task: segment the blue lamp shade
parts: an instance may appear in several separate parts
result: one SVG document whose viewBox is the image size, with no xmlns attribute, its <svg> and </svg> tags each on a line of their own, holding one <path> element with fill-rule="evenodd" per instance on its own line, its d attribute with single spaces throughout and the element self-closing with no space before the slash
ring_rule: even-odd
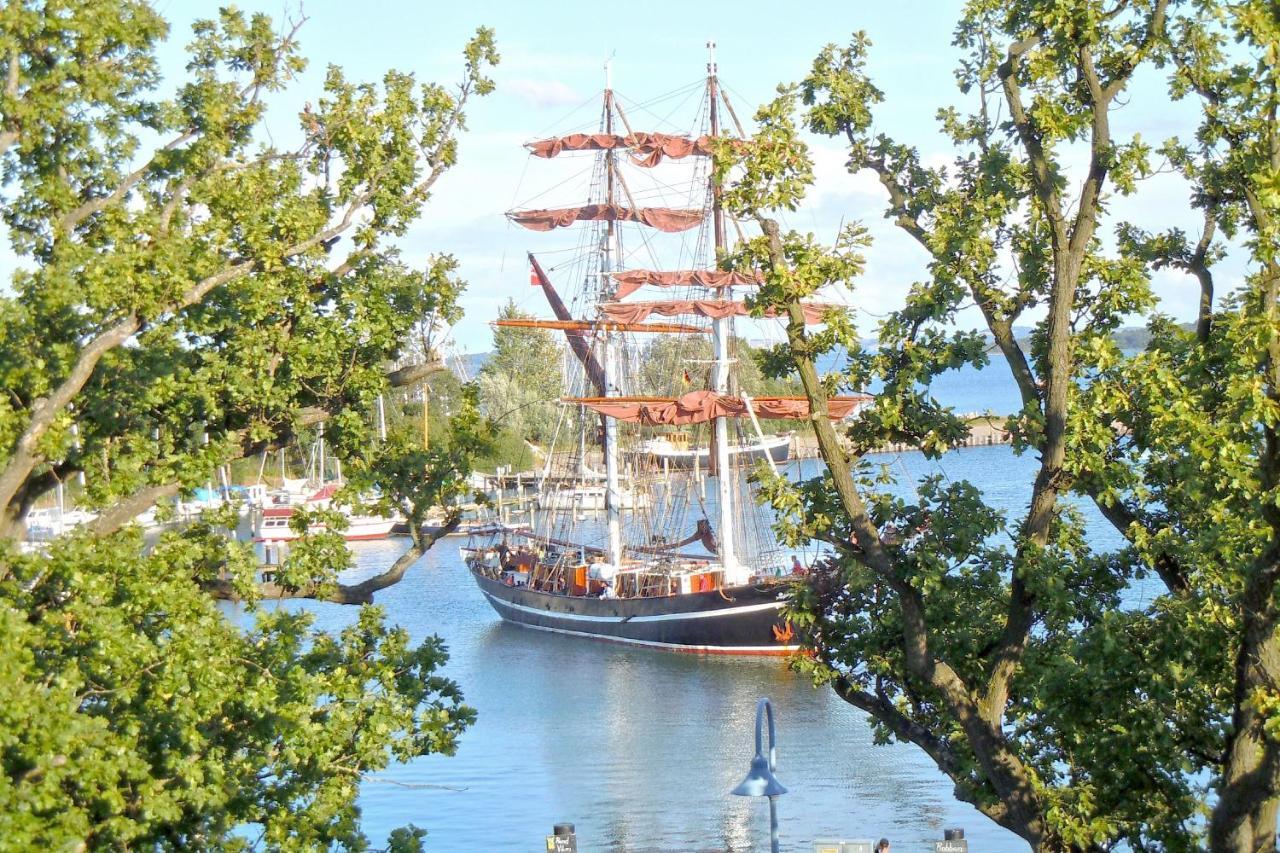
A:
<svg viewBox="0 0 1280 853">
<path fill-rule="evenodd" d="M 731 793 L 738 796 L 771 797 L 787 793 L 787 789 L 777 781 L 769 767 L 767 760 L 758 752 L 752 760 L 750 770 L 744 779 Z"/>
</svg>

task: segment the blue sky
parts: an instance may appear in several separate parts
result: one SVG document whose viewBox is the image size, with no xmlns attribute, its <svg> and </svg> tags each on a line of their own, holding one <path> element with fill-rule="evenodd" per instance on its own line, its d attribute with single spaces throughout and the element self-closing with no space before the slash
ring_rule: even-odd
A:
<svg viewBox="0 0 1280 853">
<path fill-rule="evenodd" d="M 952 103 L 965 107 L 952 77 L 958 54 L 950 43 L 960 4 L 937 2 L 787 4 L 775 2 L 628 4 L 578 2 L 436 2 L 307 0 L 304 7 L 308 20 L 299 37 L 311 67 L 289 92 L 276 96 L 268 124 L 272 137 L 281 144 L 295 136 L 296 115 L 303 102 L 318 97 L 325 66 L 339 64 L 351 79 L 375 80 L 391 67 L 446 84 L 457 79 L 461 46 L 478 25 L 494 27 L 502 62 L 494 73 L 498 91 L 472 105 L 457 167 L 441 180 L 428 210 L 401 243 L 410 260 L 443 251 L 456 255 L 469 287 L 463 303 L 468 316 L 454 329 L 459 351 L 476 352 L 490 348 L 489 321 L 509 296 L 531 313 L 547 314 L 538 290 L 529 287 L 524 253 L 567 245 L 554 234 L 535 234 L 508 224 L 502 213 L 555 182 L 545 160 L 531 160 L 521 143 L 546 135 L 585 129 L 597 112 L 605 59 L 612 56 L 614 89 L 635 101 L 646 101 L 704 77 L 707 40 L 716 40 L 720 75 L 744 120 L 781 82 L 799 79 L 824 43 L 846 41 L 854 30 L 865 29 L 874 43 L 868 69 L 887 97 L 876 113 L 877 128 L 917 146 L 928 162 L 944 162 L 950 156 L 933 118 L 938 107 Z M 884 196 L 871 174 L 848 175 L 842 150 L 833 140 L 813 140 L 819 186 L 805 207 L 786 218 L 786 224 L 830 241 L 843 221 L 863 220 L 875 238 L 864 277 L 853 294 L 841 298 L 856 307 L 869 334 L 877 317 L 898 304 L 910 283 L 924 276 L 925 253 L 882 219 Z M 1136 80 L 1130 99 L 1113 121 L 1117 135 L 1137 131 L 1154 143 L 1189 129 L 1192 116 L 1185 105 L 1170 105 L 1158 78 Z M 1156 178 L 1140 201 L 1117 200 L 1112 211 L 1152 228 L 1197 226 L 1198 217 L 1187 211 L 1185 188 L 1171 178 Z M 165 64 L 179 74 L 191 20 L 215 13 L 215 4 L 172 0 L 156 4 L 174 26 Z M 1196 289 L 1193 281 L 1171 273 L 1156 277 L 1165 310 L 1184 320 L 1193 317 Z M 279 16 L 298 13 L 296 4 L 250 2 L 240 7 Z M 964 325 L 982 324 L 973 309 L 961 317 Z"/>
</svg>

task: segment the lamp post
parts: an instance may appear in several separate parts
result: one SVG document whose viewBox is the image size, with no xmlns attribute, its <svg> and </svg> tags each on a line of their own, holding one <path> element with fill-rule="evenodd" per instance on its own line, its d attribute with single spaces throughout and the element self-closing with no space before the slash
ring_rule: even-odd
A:
<svg viewBox="0 0 1280 853">
<path fill-rule="evenodd" d="M 761 698 L 757 704 L 755 735 L 755 753 L 748 773 L 744 779 L 731 793 L 740 796 L 768 796 L 770 808 L 770 831 L 771 853 L 778 853 L 779 845 L 776 799 L 779 795 L 787 793 L 787 789 L 778 782 L 772 773 L 776 768 L 776 735 L 773 711 L 769 698 Z M 768 758 L 764 758 L 762 738 L 762 725 L 766 716 L 768 723 Z"/>
</svg>

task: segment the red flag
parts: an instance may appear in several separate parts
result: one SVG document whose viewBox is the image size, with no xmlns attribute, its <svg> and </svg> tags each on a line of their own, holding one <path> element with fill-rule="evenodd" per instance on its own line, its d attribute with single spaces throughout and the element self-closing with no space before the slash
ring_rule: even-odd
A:
<svg viewBox="0 0 1280 853">
<path fill-rule="evenodd" d="M 530 270 L 530 285 L 536 287 L 541 286 L 541 282 L 536 270 L 532 268 Z"/>
</svg>

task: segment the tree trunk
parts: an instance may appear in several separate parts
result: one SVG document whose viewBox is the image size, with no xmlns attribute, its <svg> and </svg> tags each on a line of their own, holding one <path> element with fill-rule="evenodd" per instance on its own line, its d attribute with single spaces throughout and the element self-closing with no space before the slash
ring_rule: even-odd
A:
<svg viewBox="0 0 1280 853">
<path fill-rule="evenodd" d="M 1275 695 L 1280 691 L 1280 634 L 1277 630 L 1276 610 L 1270 603 L 1275 577 L 1280 574 L 1280 565 L 1272 564 L 1256 572 L 1246 595 L 1242 644 L 1237 657 L 1233 729 L 1222 771 L 1219 796 L 1210 821 L 1210 847 L 1221 853 L 1251 853 L 1276 850 L 1276 810 L 1280 803 L 1280 744 L 1265 732 L 1266 716 L 1253 701 L 1259 690 Z"/>
</svg>

